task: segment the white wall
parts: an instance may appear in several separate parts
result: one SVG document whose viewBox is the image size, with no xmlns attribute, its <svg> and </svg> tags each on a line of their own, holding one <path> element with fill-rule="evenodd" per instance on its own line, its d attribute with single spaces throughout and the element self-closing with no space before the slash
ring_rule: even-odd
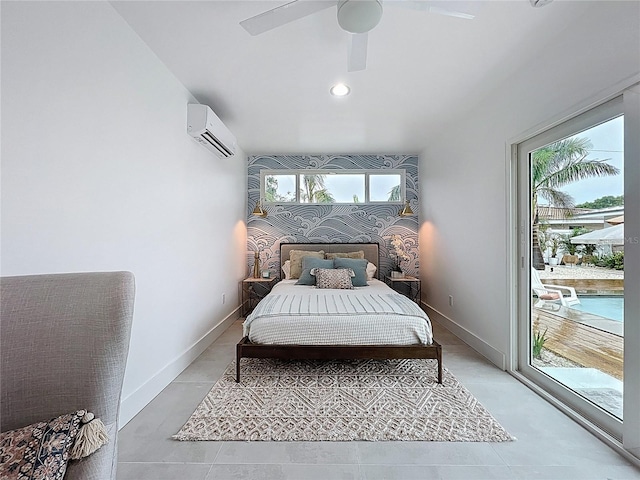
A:
<svg viewBox="0 0 640 480">
<path fill-rule="evenodd" d="M 506 262 L 508 262 L 506 147 L 509 141 L 570 111 L 574 107 L 640 72 L 640 4 L 636 2 L 592 2 L 588 13 L 568 26 L 561 37 L 532 39 L 540 43 L 540 57 L 526 65 L 503 85 L 496 86 L 494 93 L 469 109 L 464 116 L 443 127 L 439 135 L 434 135 L 420 157 L 421 225 L 420 229 L 421 271 L 425 300 L 434 315 L 497 364 L 502 366 L 509 348 L 510 324 Z M 453 306 L 449 306 L 448 295 L 454 296 Z"/>
<path fill-rule="evenodd" d="M 123 394 L 122 419 L 125 423 L 178 374 L 221 330 L 214 327 L 224 321 L 223 328 L 237 315 L 239 281 L 246 272 L 246 157 L 241 151 L 235 158 L 220 160 L 195 143 L 186 133 L 186 105 L 194 99 L 107 2 L 2 2 L 2 148 L 1 273 L 7 275 L 53 272 L 130 270 L 135 274 L 137 288 L 132 338 Z"/>
</svg>

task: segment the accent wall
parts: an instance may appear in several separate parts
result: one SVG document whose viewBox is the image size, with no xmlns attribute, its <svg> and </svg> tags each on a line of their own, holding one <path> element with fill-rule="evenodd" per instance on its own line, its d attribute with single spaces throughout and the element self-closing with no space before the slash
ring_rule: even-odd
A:
<svg viewBox="0 0 640 480">
<path fill-rule="evenodd" d="M 247 273 L 251 272 L 255 251 L 260 251 L 261 266 L 281 275 L 279 269 L 279 243 L 321 242 L 334 243 L 356 242 L 361 243 L 375 242 L 380 245 L 380 275 L 388 274 L 395 263 L 389 254 L 391 235 L 400 235 L 410 260 L 403 262 L 401 267 L 407 274 L 417 276 L 419 267 L 418 236 L 418 157 L 414 155 L 259 155 L 248 157 L 247 259 Z M 284 173 L 293 170 L 345 170 L 400 169 L 405 170 L 406 182 L 406 198 L 414 212 L 414 216 L 402 217 L 398 215 L 403 205 L 397 203 L 381 204 L 352 203 L 348 204 L 266 204 L 267 217 L 255 217 L 251 212 L 260 198 L 260 171 L 265 170 L 280 170 Z"/>
</svg>

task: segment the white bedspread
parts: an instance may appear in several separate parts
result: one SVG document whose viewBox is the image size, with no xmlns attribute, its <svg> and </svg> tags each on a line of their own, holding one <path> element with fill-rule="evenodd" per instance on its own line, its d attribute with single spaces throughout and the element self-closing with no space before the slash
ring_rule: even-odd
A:
<svg viewBox="0 0 640 480">
<path fill-rule="evenodd" d="M 263 299 L 244 322 L 243 332 L 252 342 L 264 344 L 339 345 L 403 345 L 432 343 L 432 329 L 427 315 L 413 302 L 378 280 L 369 280 L 369 286 L 356 288 L 352 290 L 319 289 L 309 286 L 295 285 L 296 280 L 283 280 L 276 285 L 268 296 Z"/>
</svg>

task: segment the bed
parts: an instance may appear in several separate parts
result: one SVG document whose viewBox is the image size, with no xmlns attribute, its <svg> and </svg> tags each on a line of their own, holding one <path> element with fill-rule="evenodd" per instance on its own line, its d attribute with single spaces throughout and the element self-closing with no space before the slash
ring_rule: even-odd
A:
<svg viewBox="0 0 640 480">
<path fill-rule="evenodd" d="M 240 382 L 241 358 L 307 359 L 312 360 L 347 359 L 395 359 L 416 358 L 437 360 L 438 383 L 442 383 L 442 347 L 433 338 L 430 321 L 426 315 L 415 303 L 391 289 L 378 278 L 379 268 L 366 287 L 357 287 L 352 290 L 319 289 L 312 286 L 295 285 L 297 280 L 281 280 L 247 318 L 243 326 L 243 338 L 236 346 L 236 382 Z M 291 250 L 315 252 L 322 251 L 327 254 L 363 251 L 365 260 L 379 267 L 379 249 L 376 243 L 344 243 L 340 244 L 318 243 L 282 243 L 280 247 L 280 259 L 282 264 L 289 259 Z"/>
</svg>

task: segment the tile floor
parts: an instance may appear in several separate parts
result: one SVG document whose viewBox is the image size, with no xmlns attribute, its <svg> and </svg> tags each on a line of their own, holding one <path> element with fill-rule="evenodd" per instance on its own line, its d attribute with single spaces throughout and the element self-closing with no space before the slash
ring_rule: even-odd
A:
<svg viewBox="0 0 640 480">
<path fill-rule="evenodd" d="M 352 479 L 363 480 L 462 479 L 466 480 L 493 479 L 573 480 L 640 479 L 640 471 L 581 427 L 550 405 L 508 374 L 499 370 L 442 327 L 434 323 L 435 336 L 444 347 L 444 364 L 518 441 L 502 443 L 396 442 L 178 442 L 170 438 L 183 424 L 235 356 L 235 345 L 241 336 L 241 321 L 237 321 L 190 366 L 119 432 L 118 480 L 192 480 L 261 479 L 324 480 Z"/>
</svg>

